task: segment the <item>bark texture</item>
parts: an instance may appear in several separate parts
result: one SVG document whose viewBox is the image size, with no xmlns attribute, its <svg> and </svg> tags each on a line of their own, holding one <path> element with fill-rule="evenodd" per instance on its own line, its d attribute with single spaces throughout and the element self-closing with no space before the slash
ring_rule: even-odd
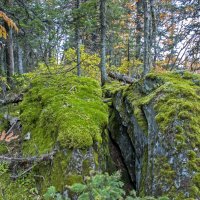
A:
<svg viewBox="0 0 200 200">
<path fill-rule="evenodd" d="M 150 34 L 151 30 L 149 29 L 151 29 L 150 22 L 150 5 L 149 0 L 145 0 L 143 1 L 144 13 L 144 66 L 143 75 L 145 75 L 150 71 L 151 65 L 150 60 L 151 62 L 151 57 L 150 40 Z"/>
<path fill-rule="evenodd" d="M 101 75 L 101 82 L 103 86 L 107 80 L 106 65 L 106 0 L 101 0 L 100 3 L 100 18 L 101 34 L 101 61 L 100 65 Z"/>
</svg>

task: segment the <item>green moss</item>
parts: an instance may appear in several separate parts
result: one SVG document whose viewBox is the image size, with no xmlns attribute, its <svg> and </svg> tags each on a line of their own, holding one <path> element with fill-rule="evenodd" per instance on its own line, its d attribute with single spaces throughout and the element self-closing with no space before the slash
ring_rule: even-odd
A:
<svg viewBox="0 0 200 200">
<path fill-rule="evenodd" d="M 10 199 L 15 200 L 24 199 L 31 200 L 37 197 L 37 190 L 35 186 L 35 181 L 32 175 L 33 174 L 30 174 L 24 177 L 19 178 L 16 180 L 12 180 L 10 177 L 10 173 L 8 172 L 2 176 L 0 176 L 0 191 L 4 191 L 4 199 Z"/>
<path fill-rule="evenodd" d="M 195 196 L 197 200 L 198 199 L 200 195 L 200 173 L 199 172 L 195 174 L 192 180 L 193 185 L 191 185 L 191 193 L 194 198 Z"/>
<path fill-rule="evenodd" d="M 176 126 L 175 129 L 176 133 L 179 134 L 183 134 L 184 130 L 181 126 Z"/>
<path fill-rule="evenodd" d="M 25 96 L 24 100 L 21 105 L 21 119 L 23 127 L 23 133 L 31 132 L 31 140 L 24 143 L 24 151 L 29 154 L 35 154 L 35 147 L 37 147 L 40 153 L 46 152 L 52 148 L 55 142 L 59 142 L 62 147 L 73 148 L 86 148 L 90 146 L 95 142 L 101 143 L 102 141 L 101 135 L 102 129 L 107 123 L 107 106 L 102 103 L 102 94 L 100 85 L 95 80 L 88 78 L 82 78 L 57 75 L 58 76 L 50 76 L 45 77 L 41 76 L 34 79 L 32 83 L 32 87 L 28 93 Z"/>
<path fill-rule="evenodd" d="M 1 142 L 0 145 L 0 155 L 6 154 L 8 151 L 6 144 Z"/>
<path fill-rule="evenodd" d="M 3 106 L 1 104 L 0 109 L 0 133 L 4 130 L 8 130 L 10 125 L 8 120 L 4 117 L 7 115 L 14 117 L 18 117 L 19 115 L 19 107 L 18 105 L 10 104 L 9 105 Z"/>
<path fill-rule="evenodd" d="M 68 175 L 66 179 L 66 185 L 70 186 L 76 183 L 82 183 L 83 181 L 83 177 L 79 175 L 75 175 L 71 174 L 73 175 Z"/>
<path fill-rule="evenodd" d="M 66 184 L 66 178 L 68 173 L 67 168 L 67 167 L 69 164 L 71 157 L 71 151 L 68 152 L 67 155 L 66 155 L 60 151 L 56 153 L 52 162 L 49 161 L 40 163 L 40 164 L 35 167 L 33 173 L 37 175 L 36 177 L 35 175 L 35 181 L 38 188 L 40 194 L 44 194 L 49 186 L 53 185 L 54 186 L 55 186 L 57 191 L 63 191 Z"/>
<path fill-rule="evenodd" d="M 128 87 L 127 85 L 124 85 L 124 83 L 117 81 L 111 81 L 113 82 L 109 82 L 104 85 L 102 89 L 103 89 L 104 97 L 105 95 L 108 99 L 108 97 L 112 97 L 117 91 L 122 90 Z"/>
<path fill-rule="evenodd" d="M 150 78 L 159 83 L 163 83 L 159 87 L 155 89 L 155 88 L 151 91 L 150 95 L 146 95 L 140 100 L 140 104 L 147 104 L 151 101 L 155 105 L 154 108 L 157 112 L 156 119 L 162 131 L 165 132 L 169 128 L 168 126 L 173 123 L 173 121 L 179 120 L 181 124 L 181 127 L 184 127 L 184 123 L 186 126 L 189 120 L 190 123 L 187 129 L 191 128 L 196 129 L 200 129 L 199 124 L 200 119 L 199 115 L 200 109 L 199 103 L 200 101 L 200 97 L 198 92 L 200 88 L 193 80 L 200 80 L 199 75 L 194 75 L 187 73 L 185 73 L 182 75 L 176 73 L 166 72 L 168 73 L 154 74 L 150 74 L 145 78 Z M 180 133 L 182 130 L 179 129 Z M 196 130 L 194 131 L 199 133 Z M 190 132 L 192 131 L 187 131 Z"/>
<path fill-rule="evenodd" d="M 23 156 L 38 155 L 49 152 L 57 146 L 60 148 L 52 161 L 45 161 L 38 163 L 31 171 L 15 181 L 10 180 L 10 171 L 0 177 L 1 188 L 6 189 L 6 195 L 7 199 L 33 199 L 40 195 L 44 194 L 49 186 L 54 185 L 57 191 L 63 191 L 66 185 L 71 185 L 77 182 L 83 182 L 83 175 L 88 175 L 91 165 L 89 158 L 84 158 L 83 161 L 81 176 L 77 174 L 77 170 L 70 167 L 70 162 L 75 162 L 76 158 L 72 157 L 72 149 L 79 148 L 83 156 L 85 155 L 87 149 L 93 145 L 98 149 L 103 141 L 102 134 L 107 124 L 108 109 L 106 104 L 102 103 L 102 91 L 98 82 L 90 78 L 61 75 L 56 75 L 52 76 L 38 76 L 32 79 L 30 90 L 24 95 L 24 99 L 20 106 L 20 117 L 23 129 L 22 138 L 26 133 L 30 132 L 31 138 L 27 141 L 23 141 L 22 146 Z M 0 153 L 7 153 L 7 148 L 2 143 L 0 146 Z M 96 165 L 98 165 L 98 153 L 95 152 L 93 156 Z M 16 112 L 12 111 L 13 116 L 19 115 L 19 108 L 16 106 Z M 17 173 L 23 172 L 29 166 L 24 166 L 24 169 L 18 168 Z M 8 113 L 6 108 L 2 113 Z M 0 116 L 0 121 L 2 121 L 3 116 Z"/>
</svg>

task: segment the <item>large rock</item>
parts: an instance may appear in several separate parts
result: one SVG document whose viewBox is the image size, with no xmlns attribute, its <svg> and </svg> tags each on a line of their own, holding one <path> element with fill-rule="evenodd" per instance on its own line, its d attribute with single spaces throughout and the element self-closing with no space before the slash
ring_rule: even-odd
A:
<svg viewBox="0 0 200 200">
<path fill-rule="evenodd" d="M 90 170 L 101 171 L 106 169 L 108 152 L 107 137 L 105 133 L 105 129 L 107 125 L 108 115 L 108 111 L 107 107 L 102 101 L 102 93 L 101 88 L 98 82 L 90 78 L 82 78 L 73 76 L 61 75 L 57 74 L 56 76 L 50 75 L 38 76 L 33 79 L 31 83 L 31 87 L 28 92 L 24 95 L 24 99 L 20 106 L 20 119 L 23 131 L 20 137 L 21 141 L 20 157 L 26 158 L 35 156 L 38 158 L 53 151 L 57 151 L 53 158 L 45 160 L 26 163 L 19 163 L 11 162 L 8 169 L 4 162 L 0 162 L 0 174 L 2 168 L 6 168 L 4 174 L 0 176 L 1 189 L 4 194 L 4 198 L 13 200 L 22 199 L 32 199 L 41 196 L 46 192 L 48 187 L 55 186 L 57 191 L 63 193 L 67 196 L 70 195 L 66 189 L 65 185 L 71 185 L 77 182 L 83 182 L 85 177 L 90 174 Z M 16 150 L 16 155 L 9 155 L 9 152 L 3 151 L 4 155 L 15 157 L 20 156 Z M 14 175 L 16 178 L 14 181 L 9 178 Z M 72 199 L 77 199 L 72 194 Z"/>
<path fill-rule="evenodd" d="M 114 92 L 111 91 L 112 86 L 109 86 L 106 93 L 111 95 L 113 100 L 109 122 L 109 128 L 112 138 L 119 147 L 125 163 L 127 167 L 127 171 L 135 182 L 136 189 L 141 196 L 147 195 L 158 196 L 167 195 L 172 199 L 199 199 L 200 195 L 200 154 L 199 150 L 200 144 L 200 76 L 187 73 L 163 73 L 159 74 L 149 74 L 144 79 L 134 83 L 130 86 L 125 86 L 117 90 L 114 86 Z"/>
</svg>

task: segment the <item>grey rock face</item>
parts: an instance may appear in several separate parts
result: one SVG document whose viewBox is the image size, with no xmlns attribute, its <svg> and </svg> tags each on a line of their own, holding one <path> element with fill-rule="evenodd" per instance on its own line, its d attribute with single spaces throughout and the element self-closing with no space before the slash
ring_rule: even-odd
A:
<svg viewBox="0 0 200 200">
<path fill-rule="evenodd" d="M 193 109 L 192 104 L 193 100 L 200 108 L 199 93 L 191 99 L 185 94 L 190 93 L 190 88 L 194 81 L 188 82 L 188 89 L 181 90 L 182 86 L 186 81 L 182 76 L 177 83 L 177 75 L 172 74 L 168 77 L 161 77 L 145 78 L 144 80 L 134 84 L 126 89 L 122 89 L 116 92 L 112 97 L 113 103 L 109 120 L 109 129 L 112 138 L 119 147 L 130 176 L 134 177 L 136 188 L 140 195 L 149 195 L 156 196 L 167 195 L 172 199 L 180 199 L 189 198 L 198 199 L 200 195 L 199 182 L 198 184 L 200 170 L 198 162 L 200 156 L 198 140 L 200 132 L 196 129 L 191 131 L 196 124 L 198 126 L 197 118 L 200 114 L 198 108 Z M 182 113 L 195 112 L 196 119 L 194 119 L 182 114 Z M 194 91 L 199 91 L 198 85 L 195 81 Z M 170 118 L 165 117 L 170 114 Z M 179 81 L 182 77 L 183 82 Z M 181 99 L 181 104 L 178 100 Z M 183 103 L 187 104 L 184 107 Z M 167 104 L 171 105 L 168 108 Z M 160 107 L 157 106 L 159 103 Z"/>
</svg>

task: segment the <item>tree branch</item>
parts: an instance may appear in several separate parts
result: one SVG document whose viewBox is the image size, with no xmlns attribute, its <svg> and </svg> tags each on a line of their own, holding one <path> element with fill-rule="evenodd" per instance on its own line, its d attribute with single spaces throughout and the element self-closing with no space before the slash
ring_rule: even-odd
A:
<svg viewBox="0 0 200 200">
<path fill-rule="evenodd" d="M 56 154 L 57 150 L 55 149 L 51 152 L 46 154 L 42 154 L 42 155 L 38 157 L 39 156 L 26 157 L 28 158 L 20 157 L 14 157 L 0 156 L 0 160 L 8 162 L 26 163 L 39 162 L 48 160 L 52 160 L 54 155 Z"/>
<path fill-rule="evenodd" d="M 118 73 L 113 72 L 109 72 L 108 75 L 110 77 L 119 81 L 122 81 L 129 84 L 133 83 L 134 79 L 128 76 Z"/>
</svg>

